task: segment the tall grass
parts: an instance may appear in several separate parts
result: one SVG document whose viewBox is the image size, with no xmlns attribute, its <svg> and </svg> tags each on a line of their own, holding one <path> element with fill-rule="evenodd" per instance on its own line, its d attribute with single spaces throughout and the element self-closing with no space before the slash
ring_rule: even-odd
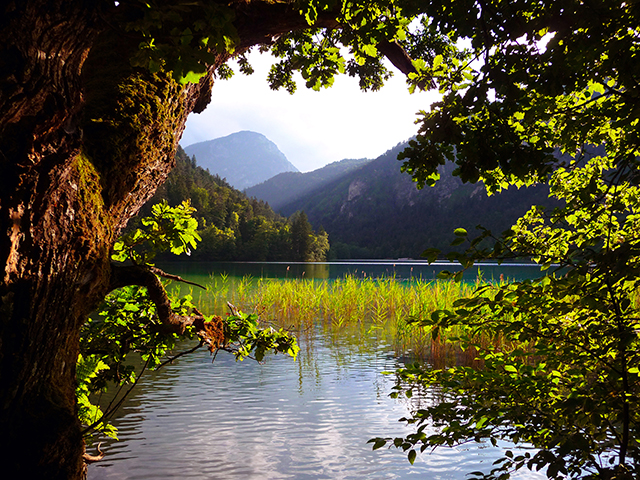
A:
<svg viewBox="0 0 640 480">
<path fill-rule="evenodd" d="M 475 284 L 456 283 L 451 281 L 429 281 L 418 279 L 401 282 L 394 277 L 376 278 L 361 278 L 350 276 L 334 280 L 292 279 L 269 279 L 246 277 L 234 282 L 224 275 L 211 276 L 207 292 L 196 294 L 198 303 L 208 311 L 222 313 L 226 308 L 227 300 L 246 312 L 254 311 L 277 326 L 296 331 L 298 335 L 308 334 L 318 325 L 331 335 L 338 335 L 347 328 L 351 331 L 357 326 L 362 335 L 375 333 L 394 346 L 397 355 L 415 357 L 439 364 L 454 362 L 470 363 L 475 355 L 472 351 L 465 354 L 445 342 L 445 338 L 432 339 L 430 333 L 410 322 L 410 320 L 428 317 L 434 310 L 450 308 L 456 299 L 470 295 L 479 285 L 480 280 Z M 449 331 L 450 335 L 456 336 L 461 332 Z"/>
</svg>

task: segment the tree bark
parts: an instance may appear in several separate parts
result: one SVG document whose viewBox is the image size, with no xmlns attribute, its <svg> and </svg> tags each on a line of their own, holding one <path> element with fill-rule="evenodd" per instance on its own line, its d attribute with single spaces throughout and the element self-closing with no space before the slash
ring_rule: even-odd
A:
<svg viewBox="0 0 640 480">
<path fill-rule="evenodd" d="M 91 184 L 99 179 L 80 172 L 78 158 L 83 143 L 74 125 L 82 104 L 80 73 L 91 44 L 97 33 L 95 26 L 96 11 L 86 3 L 61 1 L 55 2 L 12 2 L 0 14 L 0 189 L 0 253 L 3 268 L 0 289 L 0 455 L 4 473 L 9 478 L 78 478 L 82 471 L 83 444 L 75 412 L 75 363 L 77 358 L 79 328 L 98 298 L 101 287 L 100 273 L 109 246 L 98 240 L 91 220 L 82 211 L 95 207 L 83 198 Z"/>
</svg>

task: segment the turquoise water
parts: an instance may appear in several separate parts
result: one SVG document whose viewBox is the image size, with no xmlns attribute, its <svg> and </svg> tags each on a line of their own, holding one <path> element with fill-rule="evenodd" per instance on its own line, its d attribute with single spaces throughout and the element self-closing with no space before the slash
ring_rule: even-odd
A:
<svg viewBox="0 0 640 480">
<path fill-rule="evenodd" d="M 350 275 L 358 277 L 394 277 L 401 281 L 412 279 L 434 280 L 441 271 L 457 272 L 462 269 L 458 263 L 438 262 L 430 265 L 425 261 L 380 261 L 318 262 L 311 263 L 293 262 L 180 262 L 167 263 L 162 266 L 169 272 L 200 278 L 207 278 L 212 273 L 225 273 L 233 277 L 251 276 L 258 278 L 300 278 L 333 279 Z M 503 279 L 516 280 L 533 279 L 542 275 L 538 265 L 523 263 L 514 263 L 508 264 L 487 263 L 476 265 L 463 273 L 463 280 L 474 281 L 480 276 L 487 281 Z"/>
</svg>

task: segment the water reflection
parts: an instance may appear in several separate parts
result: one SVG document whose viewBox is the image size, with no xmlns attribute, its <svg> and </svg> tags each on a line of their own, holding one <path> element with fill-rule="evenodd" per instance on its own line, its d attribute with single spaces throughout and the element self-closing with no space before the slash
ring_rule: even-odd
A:
<svg viewBox="0 0 640 480">
<path fill-rule="evenodd" d="M 322 280 L 339 278 L 349 275 L 359 278 L 393 277 L 401 281 L 413 279 L 434 280 L 441 271 L 445 270 L 455 272 L 463 269 L 459 264 L 450 262 L 438 262 L 430 264 L 424 261 L 398 261 L 362 261 L 305 263 L 301 262 L 198 262 L 174 262 L 165 265 L 168 271 L 177 274 L 187 274 L 191 277 L 198 276 L 204 281 L 213 273 L 225 273 L 232 277 L 250 276 L 256 278 L 310 278 Z M 534 264 L 522 263 L 514 263 L 498 265 L 497 263 L 480 263 L 464 272 L 464 280 L 473 282 L 480 276 L 486 280 L 501 279 L 520 280 L 541 277 L 540 267 Z"/>
<path fill-rule="evenodd" d="M 394 379 L 381 373 L 401 366 L 390 346 L 375 332 L 364 336 L 362 330 L 346 331 L 339 337 L 328 335 L 318 328 L 300 337 L 301 351 L 297 363 L 284 356 L 270 356 L 263 365 L 250 361 L 236 363 L 232 356 L 219 354 L 214 364 L 206 350 L 183 358 L 141 381 L 138 389 L 124 407 L 121 416 L 116 422 L 121 440 L 103 447 L 108 456 L 101 462 L 90 466 L 89 479 L 274 479 L 462 479 L 469 470 L 489 469 L 498 454 L 497 449 L 468 445 L 452 449 L 440 449 L 429 455 L 421 455 L 412 467 L 400 451 L 383 449 L 374 452 L 365 442 L 371 437 L 405 435 L 409 431 L 397 420 L 408 413 L 408 400 L 393 400 L 388 397 Z M 527 472 L 516 478 L 544 478 Z"/>
</svg>

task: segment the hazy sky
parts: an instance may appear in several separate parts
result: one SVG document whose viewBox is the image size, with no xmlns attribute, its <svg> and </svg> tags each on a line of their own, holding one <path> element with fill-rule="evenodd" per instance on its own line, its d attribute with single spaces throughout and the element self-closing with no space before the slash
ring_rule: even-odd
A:
<svg viewBox="0 0 640 480">
<path fill-rule="evenodd" d="M 395 71 L 394 77 L 378 92 L 360 92 L 356 79 L 343 75 L 337 77 L 333 87 L 316 92 L 307 89 L 302 81 L 298 81 L 298 90 L 292 96 L 283 90 L 275 92 L 269 89 L 266 79 L 271 59 L 266 55 L 253 54 L 250 58 L 256 72 L 250 76 L 241 75 L 238 71 L 229 81 L 218 80 L 213 88 L 212 101 L 203 113 L 190 115 L 181 143 L 183 147 L 195 143 L 225 136 L 243 130 L 251 130 L 262 134 L 274 142 L 293 164 L 303 172 L 320 168 L 328 163 L 346 158 L 376 158 L 398 143 L 406 140 L 417 133 L 416 112 L 421 109 L 428 110 L 431 103 L 437 100 L 437 94 L 429 92 L 409 94 L 402 73 Z"/>
</svg>

